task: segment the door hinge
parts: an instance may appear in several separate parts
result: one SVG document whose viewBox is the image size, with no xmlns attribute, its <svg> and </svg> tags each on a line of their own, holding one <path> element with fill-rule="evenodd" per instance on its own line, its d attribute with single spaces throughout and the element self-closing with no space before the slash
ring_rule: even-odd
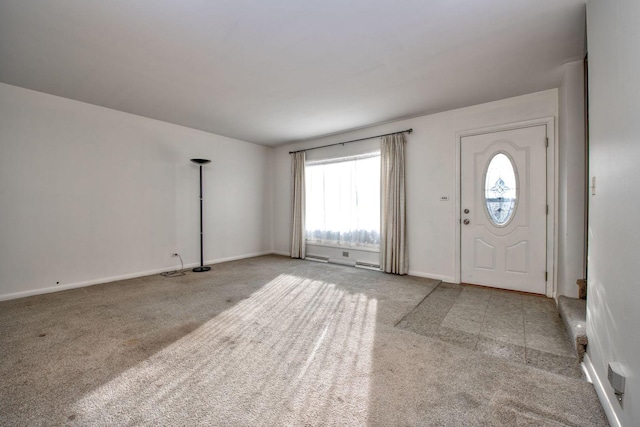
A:
<svg viewBox="0 0 640 427">
<path fill-rule="evenodd" d="M 548 273 L 549 272 L 545 271 L 545 282 L 549 281 L 548 280 Z"/>
<path fill-rule="evenodd" d="M 545 146 L 548 147 L 549 147 L 549 139 L 547 136 L 545 139 Z"/>
<path fill-rule="evenodd" d="M 547 203 L 546 208 L 546 215 L 550 214 L 549 213 L 549 206 Z"/>
</svg>

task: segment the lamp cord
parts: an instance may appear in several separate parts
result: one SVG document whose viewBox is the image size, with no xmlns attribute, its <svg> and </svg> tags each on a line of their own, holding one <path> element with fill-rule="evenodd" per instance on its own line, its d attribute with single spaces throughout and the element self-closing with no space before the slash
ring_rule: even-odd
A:
<svg viewBox="0 0 640 427">
<path fill-rule="evenodd" d="M 167 272 L 159 273 L 163 276 L 168 278 L 175 277 L 185 275 L 184 269 L 184 265 L 183 260 L 180 254 L 176 253 L 175 255 L 179 257 L 181 264 L 181 269 Z"/>
</svg>

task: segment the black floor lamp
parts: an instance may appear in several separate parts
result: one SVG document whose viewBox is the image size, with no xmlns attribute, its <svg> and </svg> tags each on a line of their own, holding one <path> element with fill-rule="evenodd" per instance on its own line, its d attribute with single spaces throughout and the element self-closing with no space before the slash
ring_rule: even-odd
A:
<svg viewBox="0 0 640 427">
<path fill-rule="evenodd" d="M 210 163 L 210 160 L 206 159 L 191 159 L 192 162 L 199 165 L 200 181 L 200 257 L 201 261 L 200 266 L 193 269 L 194 272 L 203 272 L 208 271 L 212 268 L 208 266 L 204 266 L 203 253 L 203 198 L 202 171 L 202 165 Z"/>
</svg>

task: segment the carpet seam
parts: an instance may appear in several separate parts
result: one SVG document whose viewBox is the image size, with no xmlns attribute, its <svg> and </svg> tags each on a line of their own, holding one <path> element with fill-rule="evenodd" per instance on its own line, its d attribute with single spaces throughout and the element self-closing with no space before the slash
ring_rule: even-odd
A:
<svg viewBox="0 0 640 427">
<path fill-rule="evenodd" d="M 432 288 L 432 290 L 427 293 L 423 299 L 422 299 L 413 307 L 401 318 L 392 326 L 396 327 L 423 302 L 444 282 L 440 280 L 438 284 Z"/>
</svg>

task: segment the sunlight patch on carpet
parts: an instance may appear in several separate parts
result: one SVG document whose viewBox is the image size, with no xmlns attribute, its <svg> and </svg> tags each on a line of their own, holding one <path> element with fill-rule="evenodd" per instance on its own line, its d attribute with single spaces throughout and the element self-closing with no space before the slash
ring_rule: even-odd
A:
<svg viewBox="0 0 640 427">
<path fill-rule="evenodd" d="M 274 425 L 292 423 L 332 424 L 337 423 L 366 424 L 369 401 L 370 379 L 377 307 L 377 300 L 329 282 L 282 274 L 246 299 L 117 377 L 82 397 L 75 406 L 84 423 L 110 422 L 117 424 L 249 424 Z"/>
</svg>

